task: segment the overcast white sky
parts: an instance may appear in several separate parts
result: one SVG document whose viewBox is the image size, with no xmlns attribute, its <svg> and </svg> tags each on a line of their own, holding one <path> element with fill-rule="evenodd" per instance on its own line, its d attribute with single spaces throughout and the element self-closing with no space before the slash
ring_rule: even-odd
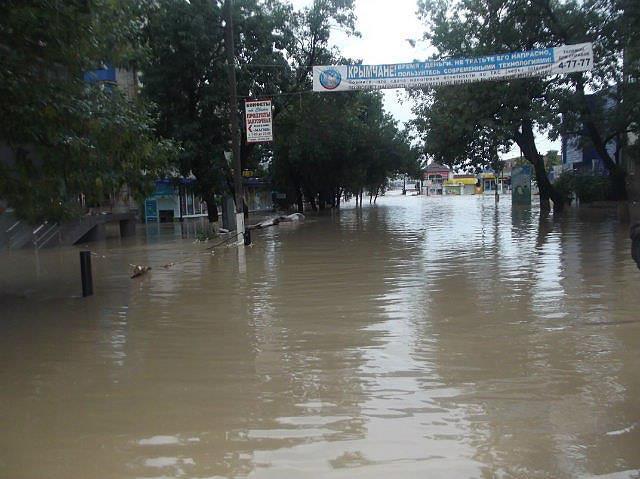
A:
<svg viewBox="0 0 640 479">
<path fill-rule="evenodd" d="M 411 62 L 416 59 L 423 60 L 429 56 L 428 44 L 420 41 L 425 30 L 416 13 L 417 9 L 416 0 L 355 0 L 357 21 L 357 29 L 361 34 L 360 38 L 349 36 L 338 30 L 332 33 L 332 41 L 340 49 L 344 56 L 355 59 L 360 59 L 366 64 L 395 63 Z M 404 122 L 412 118 L 411 106 L 402 89 L 397 90 L 383 90 L 385 97 L 385 107 L 399 122 Z M 559 149 L 559 142 L 553 143 L 542 137 L 538 137 L 538 147 L 542 154 L 551 149 Z M 289 0 L 297 8 L 311 5 L 314 0 Z M 419 40 L 414 48 L 405 40 L 409 38 Z M 506 156 L 518 155 L 517 151 Z"/>
</svg>

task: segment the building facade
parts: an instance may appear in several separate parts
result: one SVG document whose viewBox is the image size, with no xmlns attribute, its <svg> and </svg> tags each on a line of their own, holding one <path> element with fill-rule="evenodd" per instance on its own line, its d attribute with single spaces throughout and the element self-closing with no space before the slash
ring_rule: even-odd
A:
<svg viewBox="0 0 640 479">
<path fill-rule="evenodd" d="M 107 66 L 87 72 L 84 76 L 84 80 L 89 83 L 96 83 L 108 87 L 113 87 L 117 86 L 119 90 L 123 91 L 128 98 L 134 98 L 138 93 L 140 85 L 138 79 L 137 71 Z"/>
<path fill-rule="evenodd" d="M 208 206 L 195 191 L 195 177 L 189 178 L 177 178 L 158 180 L 153 194 L 146 198 L 144 202 L 144 221 L 157 221 L 162 223 L 194 218 L 208 217 Z M 272 194 L 269 183 L 263 179 L 252 177 L 244 177 L 243 181 L 245 202 L 249 211 L 261 211 L 273 209 Z M 222 210 L 222 197 L 219 197 L 219 211 Z"/>
<path fill-rule="evenodd" d="M 601 156 L 596 152 L 595 148 L 583 140 L 582 137 L 575 135 L 562 135 L 562 171 L 573 171 L 583 173 L 592 173 L 604 175 L 608 174 L 608 171 Z M 606 149 L 610 156 L 617 159 L 616 154 L 618 149 L 617 140 L 613 139 L 606 144 Z"/>
<path fill-rule="evenodd" d="M 422 194 L 431 195 L 443 195 L 445 192 L 444 182 L 454 177 L 453 173 L 448 166 L 433 162 L 427 166 L 423 173 L 423 189 Z"/>
<path fill-rule="evenodd" d="M 471 195 L 476 194 L 477 184 L 478 186 L 478 180 L 475 175 L 467 174 L 458 174 L 453 176 L 453 178 L 444 181 L 444 194 L 451 195 Z"/>
<path fill-rule="evenodd" d="M 163 223 L 167 222 L 180 221 L 186 218 L 195 218 L 204 217 L 208 215 L 207 205 L 199 196 L 194 193 L 194 179 L 189 179 L 182 178 L 178 179 L 165 179 L 156 181 L 156 187 L 154 193 L 145 199 L 144 204 L 144 217 L 145 221 L 157 221 Z"/>
</svg>

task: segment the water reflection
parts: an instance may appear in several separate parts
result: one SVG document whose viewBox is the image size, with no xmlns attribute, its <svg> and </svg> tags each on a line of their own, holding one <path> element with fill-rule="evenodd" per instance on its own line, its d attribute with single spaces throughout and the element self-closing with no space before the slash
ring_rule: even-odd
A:
<svg viewBox="0 0 640 479">
<path fill-rule="evenodd" d="M 640 338 L 638 272 L 628 257 L 627 229 L 612 216 L 584 217 L 573 212 L 562 218 L 541 217 L 535 208 L 513 209 L 505 197 L 496 205 L 490 197 L 386 197 L 376 206 L 308 219 L 304 225 L 286 224 L 254 234 L 254 246 L 244 251 L 244 267 L 234 248 L 220 248 L 212 255 L 196 239 L 197 225 L 151 225 L 139 237 L 91 245 L 102 257 L 94 258 L 96 296 L 85 300 L 78 297 L 77 249 L 43 251 L 38 258 L 22 253 L 1 257 L 0 390 L 0 477 L 142 477 L 466 477 L 634 477 L 640 469 L 640 388 L 638 342 Z M 128 278 L 128 263 L 159 265 L 175 261 L 173 269 L 156 268 L 135 282 Z"/>
</svg>

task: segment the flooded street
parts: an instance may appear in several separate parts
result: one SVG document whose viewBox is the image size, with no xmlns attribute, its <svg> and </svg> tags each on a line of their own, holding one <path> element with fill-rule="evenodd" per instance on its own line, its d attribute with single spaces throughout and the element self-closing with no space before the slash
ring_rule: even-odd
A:
<svg viewBox="0 0 640 479">
<path fill-rule="evenodd" d="M 150 225 L 135 238 L 90 245 L 100 257 L 93 257 L 95 296 L 80 299 L 78 248 L 12 254 L 0 256 L 0 477 L 9 479 L 152 478 L 378 478 L 399 477 L 636 478 L 640 476 L 640 273 L 629 256 L 628 225 L 619 224 L 614 214 L 571 210 L 562 220 L 540 219 L 536 208 L 513 211 L 508 197 L 496 206 L 492 197 L 386 197 L 360 211 L 348 205 L 339 213 L 308 217 L 303 224 L 286 224 L 253 233 L 254 245 L 239 259 L 236 248 L 217 248 L 213 256 L 178 225 Z M 129 279 L 129 263 L 151 265 L 154 269 L 142 278 Z"/>
</svg>

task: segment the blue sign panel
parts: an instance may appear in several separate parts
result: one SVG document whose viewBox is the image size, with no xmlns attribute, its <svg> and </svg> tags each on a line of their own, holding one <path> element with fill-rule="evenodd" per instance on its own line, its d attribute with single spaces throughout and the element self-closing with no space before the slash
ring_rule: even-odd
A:
<svg viewBox="0 0 640 479">
<path fill-rule="evenodd" d="M 145 220 L 158 220 L 158 213 L 157 200 L 153 199 L 146 199 L 145 202 Z"/>
</svg>

